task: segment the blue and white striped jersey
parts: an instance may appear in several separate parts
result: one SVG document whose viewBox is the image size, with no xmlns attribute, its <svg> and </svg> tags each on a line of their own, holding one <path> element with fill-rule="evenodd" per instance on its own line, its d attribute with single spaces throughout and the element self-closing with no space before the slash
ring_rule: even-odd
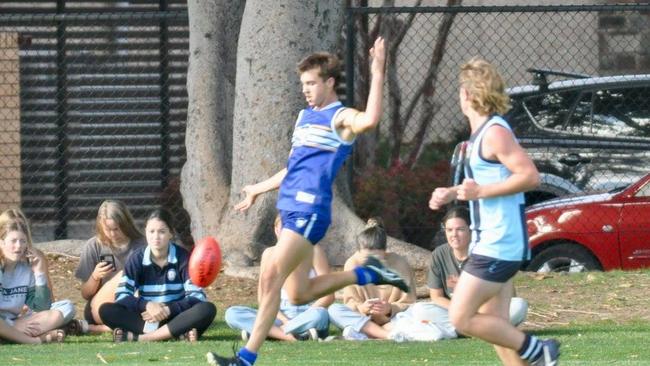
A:
<svg viewBox="0 0 650 366">
<path fill-rule="evenodd" d="M 338 101 L 318 110 L 308 108 L 301 111 L 295 126 L 292 139 L 292 151 L 287 164 L 287 173 L 280 187 L 277 209 L 298 212 L 315 213 L 323 217 L 331 218 L 332 184 L 340 168 L 347 157 L 351 152 L 354 141 L 345 141 L 337 133 L 334 123 L 337 114 L 344 109 L 343 105 Z"/>
<path fill-rule="evenodd" d="M 162 268 L 151 261 L 151 251 L 148 246 L 139 248 L 130 255 L 124 268 L 124 273 L 116 290 L 116 302 L 121 304 L 133 311 L 141 312 L 145 311 L 147 302 L 152 301 L 166 304 L 171 312 L 170 318 L 184 311 L 196 303 L 207 300 L 205 294 L 202 289 L 191 282 L 188 272 L 189 255 L 187 251 L 173 243 L 170 243 L 168 255 L 168 263 Z M 134 297 L 135 291 L 139 291 L 139 297 Z"/>
</svg>

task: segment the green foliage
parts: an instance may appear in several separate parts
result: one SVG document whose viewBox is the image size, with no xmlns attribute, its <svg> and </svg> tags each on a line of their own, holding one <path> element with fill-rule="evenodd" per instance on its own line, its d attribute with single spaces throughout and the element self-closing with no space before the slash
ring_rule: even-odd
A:
<svg viewBox="0 0 650 366">
<path fill-rule="evenodd" d="M 436 187 L 449 185 L 450 177 L 449 159 L 452 148 L 446 144 L 431 144 L 426 146 L 416 166 L 410 169 L 400 162 L 395 162 L 387 169 L 383 163 L 389 156 L 378 153 L 378 165 L 366 169 L 363 173 L 356 175 L 354 181 L 355 187 L 354 202 L 357 214 L 363 218 L 378 216 L 382 217 L 389 235 L 402 239 L 428 249 L 432 249 L 434 235 L 438 230 L 442 213 L 432 211 L 427 207 L 432 191 Z M 384 144 L 380 144 L 378 151 L 382 151 Z"/>
</svg>

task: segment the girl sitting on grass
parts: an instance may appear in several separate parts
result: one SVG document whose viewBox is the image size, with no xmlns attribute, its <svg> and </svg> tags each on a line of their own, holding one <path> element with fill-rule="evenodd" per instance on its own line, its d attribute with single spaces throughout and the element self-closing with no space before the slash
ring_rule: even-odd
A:
<svg viewBox="0 0 650 366">
<path fill-rule="evenodd" d="M 128 259 L 115 294 L 116 302 L 103 304 L 98 311 L 102 321 L 113 330 L 113 338 L 115 342 L 130 341 L 158 341 L 173 338 L 179 338 L 194 341 L 210 326 L 216 314 L 216 307 L 211 303 L 206 301 L 206 296 L 202 289 L 193 284 L 189 278 L 188 271 L 189 253 L 171 241 L 174 236 L 172 219 L 168 212 L 158 208 L 150 214 L 146 222 L 145 231 L 147 246 L 136 250 Z M 140 297 L 133 296 L 137 290 Z"/>
<path fill-rule="evenodd" d="M 42 252 L 32 247 L 28 226 L 23 214 L 16 210 L 9 210 L 0 215 L 0 338 L 11 342 L 32 344 L 56 342 L 63 342 L 66 333 L 60 328 L 74 318 L 75 308 L 69 300 L 65 300 L 52 303 L 50 290 L 48 286 L 47 265 L 46 260 Z"/>
<path fill-rule="evenodd" d="M 79 321 L 81 332 L 101 333 L 111 331 L 109 327 L 105 326 L 99 315 L 99 308 L 102 304 L 115 301 L 115 292 L 127 259 L 132 252 L 146 245 L 141 232 L 137 227 L 131 214 L 126 206 L 121 201 L 107 200 L 100 205 L 96 219 L 95 228 L 96 235 L 88 240 L 82 250 L 79 264 L 74 275 L 81 281 L 81 295 L 87 302 L 84 309 L 84 320 Z M 111 264 L 105 259 L 111 259 Z"/>
</svg>

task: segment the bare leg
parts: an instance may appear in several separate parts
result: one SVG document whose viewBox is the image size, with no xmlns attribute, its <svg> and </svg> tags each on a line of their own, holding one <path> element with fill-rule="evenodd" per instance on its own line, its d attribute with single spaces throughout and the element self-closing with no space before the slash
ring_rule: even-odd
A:
<svg viewBox="0 0 650 366">
<path fill-rule="evenodd" d="M 4 320 L 0 319 L 0 338 L 13 342 L 23 344 L 37 344 L 42 343 L 38 337 L 31 337 L 17 330 L 13 327 L 6 323 Z"/>
<path fill-rule="evenodd" d="M 286 334 L 282 328 L 277 326 L 273 325 L 270 330 L 268 336 L 268 337 L 284 341 L 297 341 L 297 339 L 291 333 L 287 334 Z"/>
<path fill-rule="evenodd" d="M 504 290 L 504 284 L 482 280 L 466 272 L 462 272 L 452 298 L 449 313 L 451 322 L 460 333 L 479 338 L 493 344 L 512 349 L 516 351 L 523 345 L 525 334 L 511 325 L 507 319 L 490 314 L 479 314 L 479 308 L 493 298 L 500 295 Z"/>
<path fill-rule="evenodd" d="M 350 284 L 356 283 L 356 275 L 352 271 L 335 273 L 317 277 L 310 280 L 308 275 L 312 264 L 313 250 L 312 244 L 303 237 L 291 230 L 283 229 L 268 264 L 266 264 L 260 276 L 259 291 L 259 308 L 253 331 L 245 347 L 252 352 L 257 352 L 269 333 L 278 312 L 280 300 L 280 291 L 283 285 L 293 303 L 299 304 L 308 302 Z"/>
<path fill-rule="evenodd" d="M 503 285 L 502 289 L 497 296 L 494 297 L 480 307 L 479 313 L 489 315 L 497 316 L 509 322 L 509 309 L 510 301 L 513 292 L 512 279 Z M 521 358 L 516 350 L 505 347 L 494 345 L 495 350 L 503 365 L 510 366 L 524 366 L 529 364 Z"/>
<path fill-rule="evenodd" d="M 119 271 L 114 277 L 102 286 L 91 300 L 90 306 L 93 318 L 97 325 L 103 325 L 103 321 L 101 319 L 99 315 L 99 307 L 105 303 L 113 303 L 115 300 L 115 293 L 118 285 L 122 277 L 123 272 Z M 90 332 L 95 332 L 110 331 L 110 328 L 106 327 L 103 330 L 102 327 L 95 327 L 89 327 Z"/>
<path fill-rule="evenodd" d="M 283 230 L 282 234 L 287 232 L 291 235 L 301 239 L 305 243 L 309 245 L 309 253 L 306 260 L 301 261 L 288 276 L 284 284 L 284 288 L 293 304 L 305 304 L 323 296 L 334 292 L 339 289 L 352 284 L 356 284 L 357 280 L 356 274 L 352 271 L 336 272 L 309 278 L 309 274 L 312 267 L 313 245 L 297 234 L 288 230 Z"/>
<path fill-rule="evenodd" d="M 151 341 L 157 341 L 166 340 L 172 338 L 172 335 L 167 325 L 166 324 L 152 332 L 144 334 L 138 335 L 138 341 L 144 342 Z"/>
<path fill-rule="evenodd" d="M 15 322 L 17 325 L 26 322 L 34 322 L 38 323 L 40 327 L 43 334 L 51 330 L 59 328 L 63 325 L 63 316 L 60 311 L 54 310 L 46 310 L 44 311 L 37 312 L 30 316 L 18 318 Z"/>
</svg>

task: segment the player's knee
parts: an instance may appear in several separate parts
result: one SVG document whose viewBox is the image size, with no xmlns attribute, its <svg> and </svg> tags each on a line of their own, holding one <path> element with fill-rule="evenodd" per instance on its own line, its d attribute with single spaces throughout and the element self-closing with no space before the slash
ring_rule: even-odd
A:
<svg viewBox="0 0 650 366">
<path fill-rule="evenodd" d="M 275 292 L 279 292 L 285 279 L 280 275 L 279 271 L 276 270 L 274 266 L 267 266 L 264 271 L 260 275 L 260 291 L 264 293 Z"/>
<path fill-rule="evenodd" d="M 313 300 L 313 299 L 309 294 L 302 292 L 298 293 L 287 293 L 290 302 L 295 305 L 301 305 L 306 304 Z"/>
<path fill-rule="evenodd" d="M 469 329 L 470 317 L 463 313 L 450 308 L 449 311 L 449 318 L 452 325 L 458 333 L 465 334 L 469 335 Z"/>
</svg>

